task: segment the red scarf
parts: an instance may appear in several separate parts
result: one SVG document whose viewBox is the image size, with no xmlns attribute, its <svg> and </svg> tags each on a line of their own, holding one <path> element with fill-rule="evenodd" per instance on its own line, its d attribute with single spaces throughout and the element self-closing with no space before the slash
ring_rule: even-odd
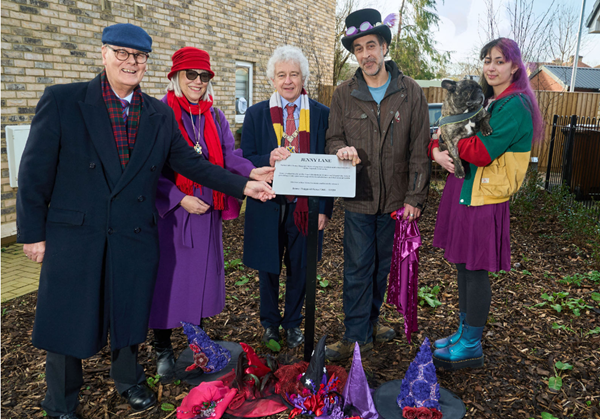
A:
<svg viewBox="0 0 600 419">
<path fill-rule="evenodd" d="M 218 132 L 210 110 L 213 104 L 212 97 L 205 101 L 201 100 L 198 105 L 192 104 L 184 97 L 177 97 L 173 91 L 169 91 L 167 95 L 168 104 L 174 111 L 181 133 L 191 147 L 195 147 L 195 141 L 191 140 L 184 126 L 182 118 L 182 109 L 194 115 L 205 115 L 205 120 L 203 136 L 208 149 L 208 159 L 210 163 L 217 165 L 223 168 L 224 164 L 223 154 Z M 188 195 L 193 195 L 193 189 L 203 187 L 175 171 L 175 183 L 180 190 Z M 225 203 L 224 194 L 213 190 L 213 208 L 217 210 L 225 210 Z M 200 116 L 198 118 L 198 130 L 200 125 Z"/>
</svg>

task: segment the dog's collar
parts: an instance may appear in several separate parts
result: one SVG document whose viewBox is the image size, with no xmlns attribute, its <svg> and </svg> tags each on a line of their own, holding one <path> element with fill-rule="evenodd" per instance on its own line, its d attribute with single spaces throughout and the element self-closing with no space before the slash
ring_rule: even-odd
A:
<svg viewBox="0 0 600 419">
<path fill-rule="evenodd" d="M 464 113 L 456 115 L 452 115 L 444 117 L 440 120 L 439 126 L 454 124 L 466 121 L 474 117 L 483 110 L 483 106 L 480 106 L 477 110 L 468 113 Z"/>
</svg>

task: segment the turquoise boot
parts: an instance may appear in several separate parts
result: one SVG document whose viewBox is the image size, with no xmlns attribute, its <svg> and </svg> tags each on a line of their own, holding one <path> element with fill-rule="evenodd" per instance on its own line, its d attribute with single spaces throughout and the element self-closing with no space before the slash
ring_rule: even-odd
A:
<svg viewBox="0 0 600 419">
<path fill-rule="evenodd" d="M 462 334 L 463 328 L 463 323 L 466 318 L 466 313 L 460 312 L 459 317 L 459 323 L 458 330 L 453 334 L 445 338 L 439 339 L 435 341 L 433 345 L 435 349 L 441 349 L 454 344 L 459 340 Z"/>
<path fill-rule="evenodd" d="M 452 371 L 470 367 L 471 368 L 479 368 L 484 366 L 484 356 L 482 352 L 481 340 L 483 331 L 483 327 L 473 327 L 468 325 L 465 320 L 463 323 L 463 330 L 462 335 L 458 341 L 453 345 L 440 349 L 435 350 L 433 354 L 433 362 L 436 368 L 442 368 Z"/>
</svg>

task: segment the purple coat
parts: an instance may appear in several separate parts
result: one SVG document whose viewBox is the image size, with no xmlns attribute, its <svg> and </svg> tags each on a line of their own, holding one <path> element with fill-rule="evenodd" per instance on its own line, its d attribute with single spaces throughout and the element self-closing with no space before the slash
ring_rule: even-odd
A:
<svg viewBox="0 0 600 419">
<path fill-rule="evenodd" d="M 159 214 L 158 227 L 160 250 L 160 257 L 157 277 L 149 323 L 149 328 L 170 329 L 181 326 L 180 322 L 185 321 L 196 325 L 200 324 L 200 319 L 216 315 L 223 310 L 225 303 L 224 260 L 223 256 L 221 211 L 210 209 L 203 215 L 190 214 L 178 204 L 185 195 L 173 183 L 173 174 L 165 171 L 159 179 L 156 198 L 156 207 Z M 215 115 L 214 106 L 211 110 L 221 140 L 225 169 L 237 174 L 248 177 L 254 167 L 251 162 L 234 153 L 234 139 L 225 116 L 220 110 L 220 124 Z M 212 206 L 212 189 L 204 187 L 194 190 L 194 195 Z M 204 157 L 208 159 L 206 144 L 203 137 L 205 117 L 201 116 L 200 121 L 200 143 Z M 190 138 L 195 138 L 190 116 L 183 112 L 183 123 Z M 166 103 L 166 96 L 161 100 Z"/>
</svg>

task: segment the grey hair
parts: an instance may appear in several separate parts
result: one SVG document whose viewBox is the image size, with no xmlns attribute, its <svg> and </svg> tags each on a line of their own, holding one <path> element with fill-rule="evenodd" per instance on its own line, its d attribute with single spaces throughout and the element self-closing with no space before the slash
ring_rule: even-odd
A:
<svg viewBox="0 0 600 419">
<path fill-rule="evenodd" d="M 174 75 L 171 79 L 170 79 L 165 91 L 173 91 L 177 97 L 182 97 L 184 96 L 180 87 L 178 80 L 179 80 L 179 76 L 181 72 L 185 72 L 187 70 L 181 70 Z M 211 96 L 215 99 L 213 86 L 212 85 L 212 81 L 209 81 L 206 90 L 204 94 L 199 100 L 205 101 L 209 99 L 209 96 Z M 193 69 L 199 72 L 202 70 Z"/>
<path fill-rule="evenodd" d="M 274 80 L 275 76 L 275 65 L 280 62 L 285 62 L 292 61 L 298 63 L 302 75 L 303 83 L 307 83 L 310 75 L 309 68 L 309 64 L 307 59 L 299 47 L 287 45 L 277 47 L 268 61 L 266 70 L 267 76 L 270 80 Z"/>
</svg>

